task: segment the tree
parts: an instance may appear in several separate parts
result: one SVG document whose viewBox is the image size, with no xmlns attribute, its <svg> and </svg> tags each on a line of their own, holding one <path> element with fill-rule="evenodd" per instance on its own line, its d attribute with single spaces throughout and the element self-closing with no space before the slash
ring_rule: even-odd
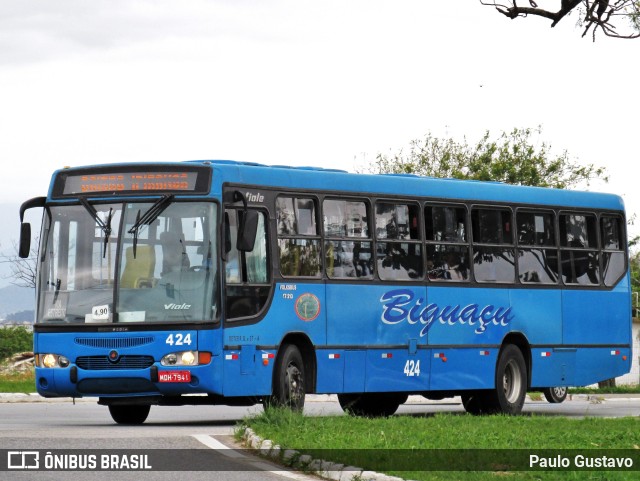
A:
<svg viewBox="0 0 640 481">
<path fill-rule="evenodd" d="M 504 132 L 496 139 L 492 139 L 488 130 L 478 142 L 470 146 L 466 139 L 461 143 L 451 138 L 443 139 L 438 138 L 429 133 L 422 139 L 412 141 L 408 154 L 402 152 L 390 156 L 378 154 L 373 166 L 368 170 L 379 173 L 411 173 L 425 176 L 492 181 L 497 181 L 512 184 L 560 188 L 569 188 L 583 183 L 588 185 L 590 181 L 596 179 L 607 181 L 604 167 L 597 167 L 592 164 L 584 166 L 570 160 L 566 151 L 556 156 L 551 154 L 551 146 L 534 138 L 534 134 L 541 136 L 541 127 L 535 129 L 513 129 L 510 133 Z"/>
<path fill-rule="evenodd" d="M 36 288 L 37 262 L 38 251 L 37 253 L 38 238 L 36 238 L 32 244 L 29 257 L 25 259 L 21 258 L 17 255 L 18 247 L 14 244 L 14 250 L 16 254 L 10 255 L 4 254 L 0 255 L 0 262 L 6 263 L 10 263 L 11 274 L 6 277 L 6 278 L 10 279 L 11 284 L 21 287 Z"/>
<path fill-rule="evenodd" d="M 481 4 L 495 7 L 497 11 L 511 19 L 519 17 L 536 16 L 542 17 L 552 20 L 551 27 L 555 27 L 559 22 L 573 11 L 577 11 L 580 17 L 578 24 L 584 28 L 582 36 L 586 36 L 590 30 L 594 41 L 596 33 L 599 28 L 606 36 L 618 38 L 640 38 L 640 0 L 555 0 L 556 8 L 552 10 L 539 7 L 535 0 L 527 0 L 528 6 L 517 5 L 516 0 L 480 0 Z M 617 27 L 622 27 L 620 32 Z"/>
</svg>

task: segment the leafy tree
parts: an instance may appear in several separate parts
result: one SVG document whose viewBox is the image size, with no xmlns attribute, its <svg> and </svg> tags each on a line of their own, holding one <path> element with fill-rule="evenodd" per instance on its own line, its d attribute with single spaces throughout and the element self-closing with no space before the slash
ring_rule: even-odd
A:
<svg viewBox="0 0 640 481">
<path fill-rule="evenodd" d="M 600 29 L 606 36 L 618 38 L 640 38 L 640 0 L 555 0 L 556 9 L 540 8 L 535 0 L 522 1 L 519 6 L 515 0 L 480 0 L 481 4 L 495 7 L 497 11 L 511 19 L 519 17 L 536 16 L 546 18 L 552 21 L 551 27 L 555 27 L 560 21 L 574 11 L 578 12 L 579 18 L 578 25 L 584 28 L 582 36 L 586 36 L 591 31 L 594 42 L 596 33 Z M 529 3 L 524 7 L 522 3 Z"/>
<path fill-rule="evenodd" d="M 425 176 L 492 181 L 499 181 L 512 184 L 560 188 L 569 188 L 583 183 L 588 185 L 590 181 L 596 179 L 607 181 L 604 167 L 597 167 L 592 164 L 584 166 L 571 160 L 566 151 L 559 155 L 552 155 L 550 145 L 544 142 L 540 143 L 532 135 L 541 135 L 541 127 L 535 129 L 513 129 L 510 133 L 504 132 L 496 139 L 492 139 L 488 130 L 477 143 L 470 145 L 466 140 L 459 142 L 451 138 L 440 139 L 429 133 L 422 139 L 412 141 L 408 153 L 401 152 L 390 156 L 379 153 L 369 171 L 381 173 L 412 173 Z"/>
</svg>

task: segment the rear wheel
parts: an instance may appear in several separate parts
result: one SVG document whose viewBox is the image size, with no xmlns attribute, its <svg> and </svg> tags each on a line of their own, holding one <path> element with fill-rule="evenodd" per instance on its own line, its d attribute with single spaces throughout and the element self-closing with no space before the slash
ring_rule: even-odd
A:
<svg viewBox="0 0 640 481">
<path fill-rule="evenodd" d="M 496 386 L 495 391 L 488 402 L 487 411 L 512 415 L 520 413 L 524 404 L 528 385 L 526 364 L 522 353 L 519 348 L 514 345 L 506 345 L 500 355 L 496 369 L 496 375 L 495 380 Z"/>
<path fill-rule="evenodd" d="M 371 417 L 387 417 L 393 415 L 397 410 L 399 406 L 407 401 L 407 395 L 400 393 L 363 393 L 359 394 L 338 394 L 338 398 L 340 405 L 345 412 L 354 416 Z"/>
<path fill-rule="evenodd" d="M 117 424 L 136 425 L 144 423 L 147 418 L 150 411 L 150 405 L 135 405 L 109 405 L 108 407 L 112 418 Z"/>
<path fill-rule="evenodd" d="M 279 406 L 288 407 L 295 411 L 301 412 L 303 410 L 305 398 L 305 370 L 302 356 L 299 350 L 295 345 L 289 344 L 284 347 L 274 368 L 272 394 L 271 396 L 265 399 L 264 404 L 266 408 L 273 406 Z"/>
<path fill-rule="evenodd" d="M 567 395 L 567 387 L 554 387 L 552 388 L 547 388 L 543 389 L 543 393 L 546 399 L 550 403 L 562 403 L 566 399 Z"/>
</svg>

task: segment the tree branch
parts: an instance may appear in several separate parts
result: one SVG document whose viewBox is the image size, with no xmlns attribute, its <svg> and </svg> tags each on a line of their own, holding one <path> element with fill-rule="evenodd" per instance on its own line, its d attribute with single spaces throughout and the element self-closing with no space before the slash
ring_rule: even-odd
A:
<svg viewBox="0 0 640 481">
<path fill-rule="evenodd" d="M 509 18 L 526 17 L 530 15 L 546 18 L 552 20 L 551 28 L 555 26 L 572 11 L 579 7 L 579 11 L 582 18 L 578 23 L 584 26 L 583 37 L 591 30 L 595 41 L 595 34 L 598 28 L 607 36 L 617 38 L 640 38 L 640 0 L 559 0 L 560 8 L 556 11 L 540 8 L 534 0 L 529 0 L 529 6 L 519 6 L 515 0 L 497 2 L 499 1 L 479 0 L 482 5 L 495 7 L 497 11 Z M 613 22 L 618 21 L 622 23 L 623 19 L 629 21 L 627 27 L 631 29 L 633 33 L 625 34 L 619 33 Z"/>
</svg>

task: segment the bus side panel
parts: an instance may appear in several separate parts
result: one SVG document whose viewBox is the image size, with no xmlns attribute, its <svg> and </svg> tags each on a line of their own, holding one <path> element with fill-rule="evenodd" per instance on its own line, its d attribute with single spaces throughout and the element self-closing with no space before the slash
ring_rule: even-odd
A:
<svg viewBox="0 0 640 481">
<path fill-rule="evenodd" d="M 578 349 L 576 357 L 576 373 L 575 386 L 582 386 L 591 384 L 620 376 L 629 372 L 631 365 L 631 349 L 627 348 L 618 349 L 604 348 Z"/>
<path fill-rule="evenodd" d="M 327 394 L 344 392 L 344 381 L 345 355 L 343 350 L 337 349 L 316 349 L 317 371 L 317 377 L 316 392 L 320 394 L 327 393 Z"/>
<path fill-rule="evenodd" d="M 523 333 L 530 344 L 561 344 L 563 335 L 562 308 L 562 296 L 560 290 L 528 289 L 511 289 L 511 304 L 513 308 L 513 319 L 510 324 L 512 331 Z"/>
<path fill-rule="evenodd" d="M 510 298 L 510 290 L 506 288 L 468 288 L 448 286 L 446 287 L 429 287 L 427 310 L 425 314 L 429 322 L 428 331 L 428 344 L 433 347 L 439 346 L 448 347 L 462 346 L 495 347 L 499 346 L 506 334 L 513 329 L 512 322 L 520 316 L 516 306 L 512 308 Z"/>
<path fill-rule="evenodd" d="M 326 288 L 327 310 L 327 345 L 362 350 L 362 354 L 356 355 L 349 351 L 351 357 L 345 355 L 344 368 L 344 392 L 357 392 L 357 388 L 370 392 L 391 391 L 422 391 L 428 387 L 429 372 L 428 355 L 424 349 L 418 349 L 418 344 L 425 344 L 425 337 L 421 337 L 421 331 L 424 326 L 419 318 L 420 311 L 426 303 L 426 288 L 422 286 L 401 286 L 328 284 Z M 323 370 L 319 362 L 318 383 L 322 385 L 324 376 L 335 376 L 332 372 Z M 418 360 L 421 368 L 416 370 Z"/>
<path fill-rule="evenodd" d="M 430 373 L 430 350 L 421 349 L 412 354 L 407 350 L 392 350 L 378 349 L 367 351 L 367 359 L 366 392 L 382 392 L 390 390 L 412 392 L 424 391 L 429 389 Z"/>
<path fill-rule="evenodd" d="M 576 385 L 576 377 L 575 372 L 577 353 L 577 348 L 533 348 L 531 353 L 532 359 L 532 372 L 531 387 L 536 388 Z"/>
<path fill-rule="evenodd" d="M 268 353 L 276 354 L 275 348 L 280 346 L 287 333 L 306 334 L 313 346 L 323 346 L 326 342 L 325 320 L 326 316 L 324 285 L 318 284 L 287 283 L 276 285 L 272 300 L 267 313 L 264 318 L 257 323 L 246 325 L 234 325 L 234 321 L 225 321 L 224 342 L 225 349 L 223 358 L 224 372 L 224 396 L 269 395 L 271 391 L 275 358 L 270 359 Z"/>
<path fill-rule="evenodd" d="M 494 387 L 495 371 L 498 349 L 471 348 L 433 348 L 431 356 L 431 379 L 430 390 L 490 389 Z"/>
<path fill-rule="evenodd" d="M 599 345 L 631 345 L 631 314 L 628 288 L 622 285 L 627 282 L 624 281 L 612 291 L 596 290 L 563 290 L 563 314 L 564 318 L 563 335 L 563 344 L 576 345 L 592 344 Z"/>
</svg>

